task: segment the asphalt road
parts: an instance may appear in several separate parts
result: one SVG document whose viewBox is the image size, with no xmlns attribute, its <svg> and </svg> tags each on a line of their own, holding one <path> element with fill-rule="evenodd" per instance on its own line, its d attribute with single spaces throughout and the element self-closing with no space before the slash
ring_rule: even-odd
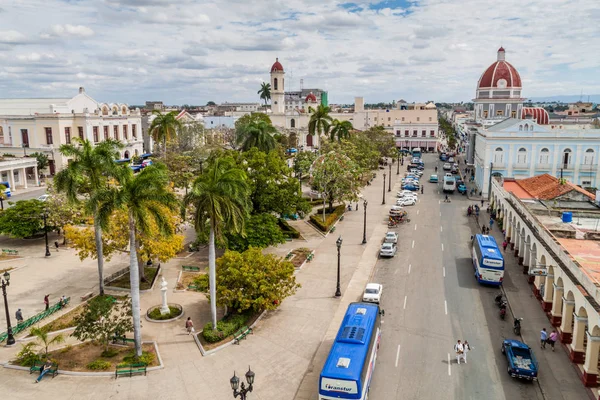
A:
<svg viewBox="0 0 600 400">
<path fill-rule="evenodd" d="M 8 207 L 12 206 L 8 202 L 16 202 L 20 200 L 24 200 L 35 199 L 37 198 L 46 192 L 46 188 L 47 187 L 43 186 L 38 189 L 37 189 L 21 194 L 18 192 L 12 195 L 9 199 L 4 201 L 4 207 Z"/>
<path fill-rule="evenodd" d="M 369 396 L 372 399 L 544 399 L 539 385 L 511 379 L 506 372 L 507 363 L 499 351 L 503 336 L 511 337 L 511 321 L 501 321 L 493 299 L 498 289 L 481 286 L 475 281 L 470 255 L 470 237 L 475 226 L 466 216 L 467 198 L 457 193 L 451 195 L 452 203 L 444 203 L 440 186 L 426 181 L 437 162 L 435 155 L 425 155 L 424 194 L 419 196 L 418 204 L 408 208 L 411 222 L 395 228 L 399 235 L 399 253 L 392 259 L 379 260 L 372 281 L 384 283 L 381 307 L 386 311 L 382 327 L 382 342 Z M 473 349 L 468 355 L 468 364 L 457 365 L 453 348 L 458 339 L 468 340 Z"/>
</svg>

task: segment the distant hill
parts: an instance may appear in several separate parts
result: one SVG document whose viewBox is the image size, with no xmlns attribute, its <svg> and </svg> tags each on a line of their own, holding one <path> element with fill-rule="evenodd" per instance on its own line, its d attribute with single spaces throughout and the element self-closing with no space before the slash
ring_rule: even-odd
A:
<svg viewBox="0 0 600 400">
<path fill-rule="evenodd" d="M 551 102 L 556 101 L 566 103 L 574 103 L 578 101 L 588 102 L 588 101 L 596 104 L 600 103 L 600 94 L 587 95 L 568 95 L 554 96 L 536 97 L 526 98 L 534 102 Z"/>
</svg>

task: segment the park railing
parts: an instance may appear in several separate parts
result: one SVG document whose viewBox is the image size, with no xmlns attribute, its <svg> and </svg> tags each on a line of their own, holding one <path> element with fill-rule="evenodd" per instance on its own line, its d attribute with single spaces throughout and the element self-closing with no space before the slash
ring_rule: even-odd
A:
<svg viewBox="0 0 600 400">
<path fill-rule="evenodd" d="M 49 307 L 49 309 L 39 313 L 32 317 L 12 327 L 13 336 L 21 332 L 35 324 L 41 320 L 53 314 L 68 305 L 70 301 L 70 297 L 66 299 L 66 304 L 59 302 L 54 305 Z M 8 333 L 3 331 L 0 335 L 0 343 L 4 342 L 8 337 Z"/>
</svg>

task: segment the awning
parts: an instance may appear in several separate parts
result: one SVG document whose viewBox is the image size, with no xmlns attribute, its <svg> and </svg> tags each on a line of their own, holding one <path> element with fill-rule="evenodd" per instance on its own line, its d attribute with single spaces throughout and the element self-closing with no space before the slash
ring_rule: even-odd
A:
<svg viewBox="0 0 600 400">
<path fill-rule="evenodd" d="M 130 160 L 128 157 L 127 159 L 123 159 L 117 160 L 114 162 L 122 164 L 123 163 L 129 163 L 130 161 Z"/>
</svg>

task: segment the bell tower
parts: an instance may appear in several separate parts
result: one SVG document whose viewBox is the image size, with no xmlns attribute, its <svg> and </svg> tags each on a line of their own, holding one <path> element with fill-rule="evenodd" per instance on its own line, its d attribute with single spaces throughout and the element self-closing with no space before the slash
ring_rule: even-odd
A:
<svg viewBox="0 0 600 400">
<path fill-rule="evenodd" d="M 271 109 L 273 114 L 285 114 L 285 101 L 284 78 L 285 73 L 283 67 L 276 57 L 276 62 L 272 66 L 270 74 L 271 76 Z"/>
</svg>

